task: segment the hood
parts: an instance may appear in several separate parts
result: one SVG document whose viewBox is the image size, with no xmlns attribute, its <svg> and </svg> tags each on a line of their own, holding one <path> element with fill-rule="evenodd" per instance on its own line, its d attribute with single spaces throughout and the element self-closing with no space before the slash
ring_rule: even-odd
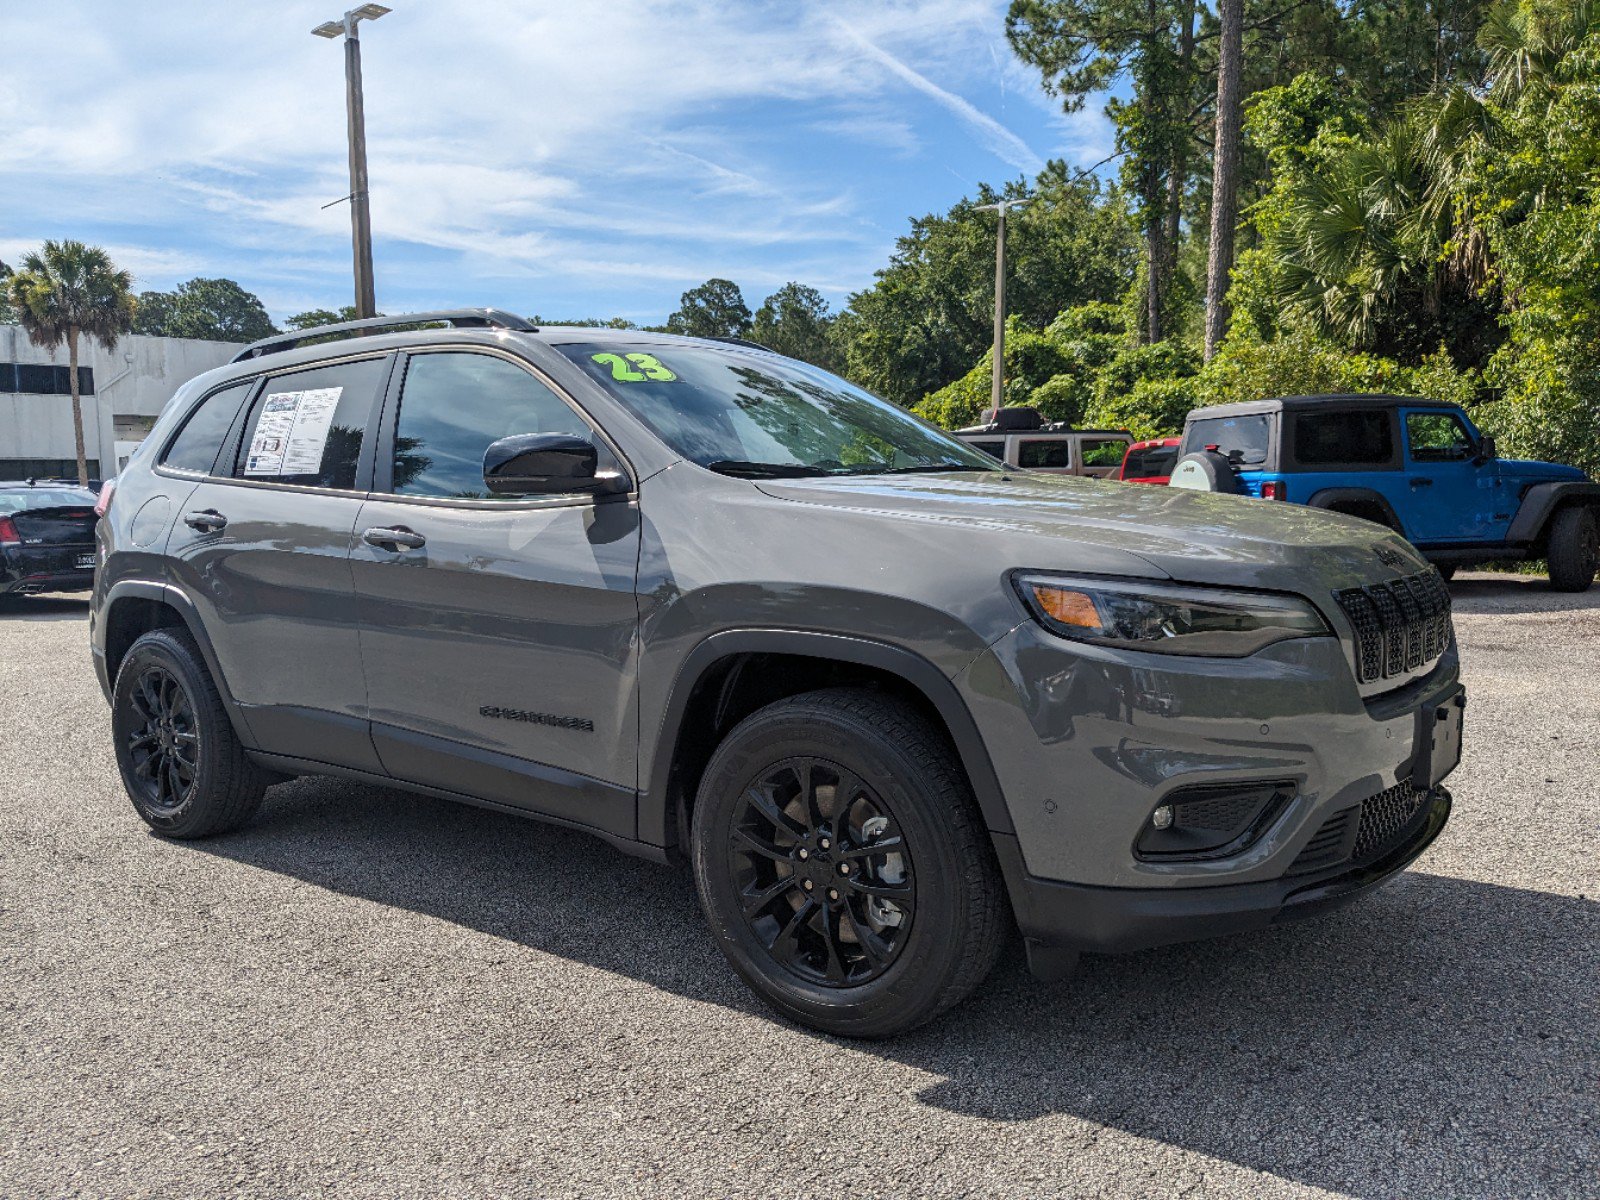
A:
<svg viewBox="0 0 1600 1200">
<path fill-rule="evenodd" d="M 1054 570 L 1082 569 L 1084 547 L 1135 556 L 1171 579 L 1299 592 L 1311 585 L 1342 587 L 1424 569 L 1424 560 L 1408 543 L 1388 529 L 1360 519 L 1280 502 L 1079 477 L 1010 472 L 966 472 L 945 474 L 837 477 L 759 482 L 766 495 L 798 503 L 856 510 L 894 521 L 943 523 L 990 535 L 982 541 L 1002 547 L 1013 567 Z"/>
<path fill-rule="evenodd" d="M 1578 467 L 1532 460 L 1498 459 L 1497 464 L 1501 476 L 1534 481 L 1582 481 L 1588 478 L 1585 472 Z"/>
</svg>

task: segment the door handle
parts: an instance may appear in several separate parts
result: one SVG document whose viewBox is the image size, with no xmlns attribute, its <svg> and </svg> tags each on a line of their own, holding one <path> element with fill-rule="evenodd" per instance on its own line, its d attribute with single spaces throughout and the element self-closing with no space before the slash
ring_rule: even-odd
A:
<svg viewBox="0 0 1600 1200">
<path fill-rule="evenodd" d="M 1430 478 L 1422 477 L 1415 477 L 1409 480 L 1411 488 L 1432 487 L 1434 481 Z"/>
<path fill-rule="evenodd" d="M 225 528 L 228 522 L 225 516 L 213 509 L 208 509 L 187 513 L 183 518 L 184 523 L 197 530 L 205 533 L 218 532 Z"/>
<path fill-rule="evenodd" d="M 423 547 L 426 543 L 425 536 L 403 526 L 370 528 L 363 532 L 362 540 L 371 545 L 388 548 L 407 549 L 415 549 Z"/>
</svg>

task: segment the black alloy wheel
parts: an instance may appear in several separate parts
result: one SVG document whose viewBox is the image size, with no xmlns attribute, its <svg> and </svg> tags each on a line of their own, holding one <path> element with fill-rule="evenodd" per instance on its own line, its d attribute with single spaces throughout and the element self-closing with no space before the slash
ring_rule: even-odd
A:
<svg viewBox="0 0 1600 1200">
<path fill-rule="evenodd" d="M 160 665 L 147 666 L 136 679 L 130 698 L 135 718 L 125 737 L 133 784 L 142 792 L 141 799 L 154 810 L 177 811 L 191 795 L 199 772 L 200 737 L 193 703 L 180 679 Z"/>
<path fill-rule="evenodd" d="M 883 799 L 859 777 L 838 765 L 819 758 L 799 757 L 776 763 L 748 785 L 742 794 L 728 840 L 730 866 L 745 920 L 754 936 L 780 966 L 810 982 L 829 987 L 854 987 L 878 978 L 892 966 L 906 943 L 916 911 L 916 888 L 907 840 Z"/>
</svg>

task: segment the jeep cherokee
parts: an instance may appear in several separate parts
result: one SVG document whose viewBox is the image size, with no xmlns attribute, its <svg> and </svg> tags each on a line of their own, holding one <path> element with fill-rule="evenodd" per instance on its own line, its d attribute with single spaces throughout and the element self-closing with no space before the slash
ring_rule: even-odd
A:
<svg viewBox="0 0 1600 1200">
<path fill-rule="evenodd" d="M 321 773 L 377 782 L 578 827 L 655 861 L 689 860 L 710 929 L 736 972 L 777 1011 L 827 1032 L 887 1036 L 935 1016 L 980 984 L 1015 923 L 1040 978 L 1061 977 L 1082 951 L 1119 952 L 1287 921 L 1339 906 L 1408 865 L 1439 834 L 1452 804 L 1440 781 L 1458 762 L 1463 703 L 1447 588 L 1410 544 L 1370 522 L 1288 505 L 1012 469 L 828 373 L 753 346 L 617 330 L 541 328 L 491 309 L 346 323 L 268 339 L 180 389 L 120 478 L 99 528 L 91 648 L 111 709 L 117 765 L 138 814 L 160 834 L 186 839 L 238 828 L 282 778 Z"/>
</svg>

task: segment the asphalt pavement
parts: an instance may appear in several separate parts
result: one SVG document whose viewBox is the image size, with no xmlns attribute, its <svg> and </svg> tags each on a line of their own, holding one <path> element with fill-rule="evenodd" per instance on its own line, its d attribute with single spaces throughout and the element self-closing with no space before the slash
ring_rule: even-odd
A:
<svg viewBox="0 0 1600 1200">
<path fill-rule="evenodd" d="M 44 596 L 0 610 L 0 1196 L 1008 1196 L 1600 1197 L 1600 590 L 1564 597 L 1522 577 L 1468 574 L 1453 585 L 1471 705 L 1453 823 L 1409 873 L 1361 903 L 1324 919 L 1219 941 L 1085 963 L 1073 979 L 1050 987 L 1031 981 L 1014 946 L 984 990 L 938 1023 L 894 1042 L 857 1044 L 816 1035 L 771 1016 L 734 979 L 705 934 L 686 873 L 635 860 L 581 834 L 381 788 L 306 778 L 274 788 L 253 825 L 233 835 L 185 845 L 148 834 L 120 790 L 109 743 L 107 711 L 89 666 L 84 602 Z"/>
</svg>

